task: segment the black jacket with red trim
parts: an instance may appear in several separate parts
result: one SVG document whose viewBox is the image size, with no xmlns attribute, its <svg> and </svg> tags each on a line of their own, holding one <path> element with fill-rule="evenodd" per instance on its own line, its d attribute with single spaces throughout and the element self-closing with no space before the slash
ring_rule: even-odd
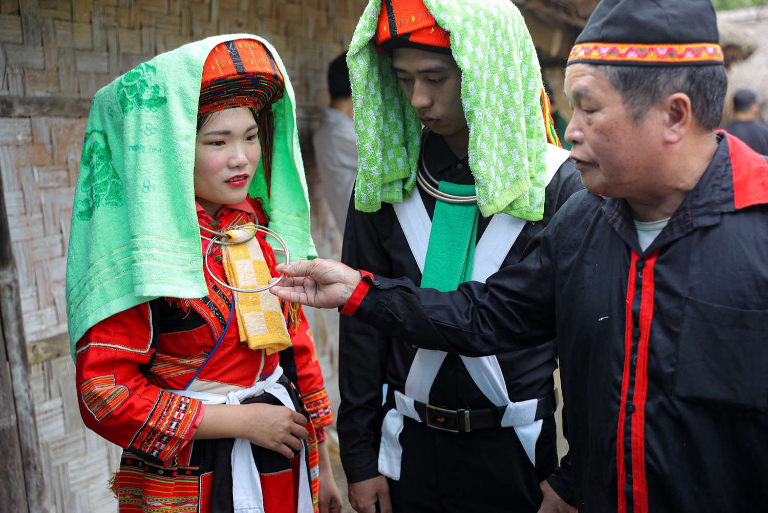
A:
<svg viewBox="0 0 768 513">
<path fill-rule="evenodd" d="M 353 316 L 420 346 L 476 356 L 526 347 L 557 337 L 572 462 L 571 478 L 551 477 L 550 484 L 583 512 L 640 512 L 759 511 L 768 503 L 768 228 L 768 162 L 737 139 L 720 135 L 715 156 L 696 187 L 689 193 L 656 240 L 642 252 L 629 208 L 623 200 L 600 198 L 585 191 L 574 194 L 532 244 L 520 264 L 503 268 L 485 284 L 467 283 L 451 294 L 418 288 L 408 279 L 366 278 L 368 289 Z"/>
</svg>

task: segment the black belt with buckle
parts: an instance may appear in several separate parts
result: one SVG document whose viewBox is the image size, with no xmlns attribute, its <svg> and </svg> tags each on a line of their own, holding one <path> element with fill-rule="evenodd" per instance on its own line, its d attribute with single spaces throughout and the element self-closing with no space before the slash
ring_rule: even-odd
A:
<svg viewBox="0 0 768 513">
<path fill-rule="evenodd" d="M 488 408 L 452 410 L 414 401 L 415 410 L 428 426 L 439 430 L 457 433 L 462 432 L 468 432 L 500 426 L 504 414 L 507 406 Z M 543 419 L 553 414 L 557 408 L 558 400 L 557 388 L 544 397 L 538 399 L 535 420 Z"/>
</svg>

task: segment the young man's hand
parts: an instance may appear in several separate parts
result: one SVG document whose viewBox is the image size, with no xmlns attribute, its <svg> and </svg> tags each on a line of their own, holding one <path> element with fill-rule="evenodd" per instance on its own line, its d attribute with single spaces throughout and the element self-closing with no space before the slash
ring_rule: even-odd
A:
<svg viewBox="0 0 768 513">
<path fill-rule="evenodd" d="M 292 263 L 288 266 L 281 264 L 277 266 L 276 271 L 290 275 L 277 285 L 269 289 L 273 294 L 285 300 L 317 308 L 334 308 L 342 306 L 348 301 L 361 279 L 359 272 L 339 262 L 323 259 L 318 259 L 311 261 L 303 261 Z M 277 279 L 273 278 L 271 282 Z"/>
<path fill-rule="evenodd" d="M 578 510 L 564 501 L 551 487 L 546 480 L 540 483 L 543 495 L 543 500 L 538 513 L 578 513 Z"/>
<path fill-rule="evenodd" d="M 388 484 L 386 477 L 379 476 L 374 478 L 348 485 L 348 493 L 350 504 L 357 513 L 391 513 L 392 509 L 390 500 Z"/>
</svg>

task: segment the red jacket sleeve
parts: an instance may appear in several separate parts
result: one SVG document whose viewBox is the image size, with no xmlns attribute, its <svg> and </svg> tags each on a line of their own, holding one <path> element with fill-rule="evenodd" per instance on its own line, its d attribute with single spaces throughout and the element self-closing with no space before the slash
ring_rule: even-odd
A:
<svg viewBox="0 0 768 513">
<path fill-rule="evenodd" d="M 314 428 L 320 430 L 333 423 L 333 416 L 328 395 L 325 389 L 321 368 L 316 354 L 314 342 L 309 324 L 302 309 L 300 313 L 300 321 L 295 331 L 288 329 L 291 336 L 298 376 L 298 386 L 303 400 L 312 420 Z M 318 439 L 323 437 L 323 433 L 318 433 Z"/>
<path fill-rule="evenodd" d="M 203 416 L 204 406 L 198 401 L 167 392 L 149 383 L 140 370 L 140 366 L 149 363 L 153 354 L 150 304 L 146 303 L 119 313 L 99 323 L 89 330 L 77 344 L 76 380 L 81 415 L 86 426 L 101 436 L 151 463 L 162 464 L 171 460 L 192 438 Z"/>
</svg>

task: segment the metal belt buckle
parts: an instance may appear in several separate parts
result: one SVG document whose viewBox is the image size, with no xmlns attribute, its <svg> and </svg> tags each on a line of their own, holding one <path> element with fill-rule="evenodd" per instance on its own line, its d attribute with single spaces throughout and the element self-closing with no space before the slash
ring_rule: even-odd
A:
<svg viewBox="0 0 768 513">
<path fill-rule="evenodd" d="M 437 407 L 436 406 L 426 405 L 426 412 L 427 416 L 426 423 L 429 427 L 443 431 L 455 433 L 459 433 L 459 412 L 455 410 L 450 410 Z"/>
</svg>

